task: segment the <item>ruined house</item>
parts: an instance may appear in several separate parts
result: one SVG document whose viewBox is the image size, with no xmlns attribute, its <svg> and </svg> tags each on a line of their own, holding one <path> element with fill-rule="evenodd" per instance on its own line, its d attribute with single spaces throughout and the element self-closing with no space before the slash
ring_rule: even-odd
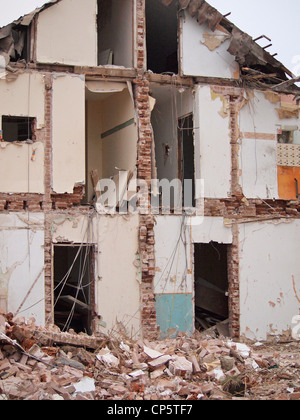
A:
<svg viewBox="0 0 300 420">
<path fill-rule="evenodd" d="M 40 324 L 56 323 L 62 330 L 93 333 L 122 327 L 132 337 L 161 337 L 227 323 L 230 336 L 262 339 L 289 331 L 293 316 L 299 313 L 300 281 L 300 231 L 299 208 L 300 152 L 299 88 L 292 73 L 268 51 L 268 47 L 254 40 L 204 0 L 51 0 L 43 6 L 0 29 L 0 172 L 0 306 L 3 310 L 35 319 Z M 102 187 L 101 180 L 117 180 L 118 192 L 112 202 L 100 200 L 110 190 Z M 162 180 L 170 182 L 170 206 L 164 207 Z M 181 212 L 175 185 L 181 185 L 180 200 L 189 194 L 189 202 Z M 129 211 L 131 199 L 138 204 L 138 211 Z"/>
</svg>

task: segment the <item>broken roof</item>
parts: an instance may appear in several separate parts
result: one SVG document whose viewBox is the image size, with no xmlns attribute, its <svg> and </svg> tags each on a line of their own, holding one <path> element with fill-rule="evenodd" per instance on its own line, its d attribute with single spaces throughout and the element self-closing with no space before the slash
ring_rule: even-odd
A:
<svg viewBox="0 0 300 420">
<path fill-rule="evenodd" d="M 0 29 L 0 55 L 4 57 L 5 61 L 5 65 L 7 65 L 11 59 L 13 60 L 21 56 L 24 47 L 25 41 L 25 34 L 24 30 L 20 30 L 21 27 L 25 28 L 29 26 L 36 15 L 48 8 L 62 0 L 50 0 L 42 6 L 37 8 L 33 11 L 23 16 L 9 24 L 1 28 Z"/>
<path fill-rule="evenodd" d="M 230 45 L 227 51 L 235 57 L 236 62 L 240 65 L 241 71 L 241 77 L 245 82 L 254 84 L 258 87 L 271 87 L 276 91 L 289 94 L 293 94 L 299 97 L 300 93 L 300 88 L 293 83 L 299 81 L 281 62 L 277 60 L 254 40 L 247 34 L 239 29 L 216 9 L 210 5 L 204 0 L 159 0 L 166 6 L 170 6 L 172 3 L 177 2 L 181 10 L 187 10 L 191 17 L 196 18 L 200 25 L 206 23 L 213 33 L 220 24 L 230 34 Z M 63 0 L 50 0 L 42 6 L 37 8 L 30 13 L 23 16 L 6 26 L 0 29 L 0 57 L 4 57 L 6 67 L 11 60 L 15 61 L 21 57 L 25 42 L 25 35 L 24 28 L 29 27 L 35 16 L 44 10 Z"/>
<path fill-rule="evenodd" d="M 266 51 L 266 47 L 262 47 L 247 34 L 239 29 L 216 9 L 210 5 L 204 0 L 160 0 L 165 6 L 169 6 L 173 3 L 177 1 L 181 10 L 187 10 L 190 15 L 197 20 L 200 25 L 206 23 L 213 33 L 220 24 L 230 35 L 230 45 L 227 51 L 235 57 L 236 62 L 240 65 L 241 71 L 241 77 L 246 77 L 245 82 L 255 81 L 256 86 L 269 87 L 272 85 L 283 93 L 291 93 L 298 96 L 300 92 L 300 88 L 293 84 L 299 80 L 279 61 L 272 55 Z"/>
</svg>

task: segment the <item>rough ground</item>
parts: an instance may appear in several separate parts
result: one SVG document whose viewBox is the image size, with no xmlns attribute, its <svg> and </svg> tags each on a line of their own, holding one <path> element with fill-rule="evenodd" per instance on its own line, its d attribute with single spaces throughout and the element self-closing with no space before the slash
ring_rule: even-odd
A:
<svg viewBox="0 0 300 420">
<path fill-rule="evenodd" d="M 55 325 L 44 328 L 37 327 L 33 319 L 14 318 L 12 314 L 0 314 L 0 400 L 178 400 L 300 400 L 300 363 L 299 342 L 291 340 L 259 343 L 246 343 L 234 342 L 222 336 L 217 336 L 215 331 L 197 333 L 192 337 L 183 335 L 173 339 L 166 339 L 162 341 L 132 341 L 120 332 L 111 336 L 101 334 L 91 337 L 84 334 L 62 333 Z"/>
</svg>

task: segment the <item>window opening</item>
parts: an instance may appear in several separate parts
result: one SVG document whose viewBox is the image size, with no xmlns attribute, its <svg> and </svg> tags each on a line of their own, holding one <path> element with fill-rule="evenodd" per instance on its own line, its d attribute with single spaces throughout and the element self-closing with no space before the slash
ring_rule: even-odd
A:
<svg viewBox="0 0 300 420">
<path fill-rule="evenodd" d="M 36 119 L 31 117 L 24 117 L 6 116 L 2 116 L 2 136 L 4 141 L 7 142 L 34 140 L 35 140 L 35 125 Z"/>
</svg>

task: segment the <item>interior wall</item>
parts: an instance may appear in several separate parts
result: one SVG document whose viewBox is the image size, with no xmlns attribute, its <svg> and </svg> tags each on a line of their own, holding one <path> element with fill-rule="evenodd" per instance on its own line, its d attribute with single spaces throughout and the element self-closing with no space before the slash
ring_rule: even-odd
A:
<svg viewBox="0 0 300 420">
<path fill-rule="evenodd" d="M 111 331 L 118 327 L 116 323 L 120 322 L 130 336 L 137 338 L 141 336 L 140 303 L 140 271 L 138 259 L 138 242 L 139 216 L 136 215 L 125 218 L 121 217 L 99 216 L 98 222 L 99 236 L 98 278 L 96 299 L 98 313 L 101 317 L 100 325 L 107 331 Z"/>
<path fill-rule="evenodd" d="M 53 97 L 52 120 L 53 127 L 52 132 L 53 156 L 53 190 L 57 193 L 73 193 L 73 188 L 76 183 L 85 183 L 85 82 L 82 76 L 66 74 L 55 74 L 53 81 Z"/>
<path fill-rule="evenodd" d="M 119 66 L 123 66 L 127 68 L 133 68 L 133 53 L 133 0 L 98 0 L 98 61 L 99 65 L 104 65 L 110 63 L 101 62 L 101 54 L 107 50 L 112 50 L 113 54 L 113 65 Z"/>
<path fill-rule="evenodd" d="M 97 10 L 97 0 L 84 0 L 84 6 L 81 0 L 63 0 L 42 11 L 38 16 L 37 29 L 37 61 L 43 63 L 57 63 L 82 66 L 97 66 L 97 28 L 96 24 Z"/>
<path fill-rule="evenodd" d="M 240 243 L 239 247 L 240 259 L 240 321 L 241 335 L 253 340 L 265 340 L 268 335 L 279 335 L 290 330 L 292 317 L 299 313 L 300 279 L 299 257 L 300 249 L 299 239 L 300 227 L 300 220 L 287 222 L 283 220 L 276 222 L 265 222 L 245 224 L 239 226 Z"/>
<path fill-rule="evenodd" d="M 180 50 L 181 54 L 180 61 L 181 74 L 187 76 L 199 76 L 225 78 L 239 78 L 239 68 L 233 56 L 227 51 L 229 47 L 229 34 L 223 29 L 219 28 L 214 32 L 211 31 L 207 24 L 199 25 L 196 18 L 192 18 L 188 13 L 183 13 L 181 20 Z"/>
<path fill-rule="evenodd" d="M 228 100 L 224 97 L 214 94 L 213 87 L 198 85 L 196 93 L 194 117 L 195 135 L 195 153 L 197 157 L 195 163 L 196 179 L 204 180 L 204 195 L 208 198 L 226 198 L 231 190 L 231 151 L 230 128 L 230 117 L 228 107 L 227 109 Z"/>
<path fill-rule="evenodd" d="M 117 174 L 119 169 L 131 171 L 134 171 L 136 165 L 137 151 L 137 128 L 135 120 L 134 104 L 129 90 L 126 88 L 121 91 L 116 93 L 106 93 L 89 95 L 87 102 L 87 152 L 88 184 L 88 199 L 90 200 L 94 193 L 90 177 L 90 171 L 97 168 L 99 179 L 108 179 Z"/>
<path fill-rule="evenodd" d="M 44 299 L 45 295 L 44 280 L 44 215 L 41 213 L 10 213 L 0 215 L 0 307 L 6 311 L 21 315 L 28 319 L 31 317 L 35 318 L 37 325 L 45 325 L 45 304 Z"/>
</svg>

